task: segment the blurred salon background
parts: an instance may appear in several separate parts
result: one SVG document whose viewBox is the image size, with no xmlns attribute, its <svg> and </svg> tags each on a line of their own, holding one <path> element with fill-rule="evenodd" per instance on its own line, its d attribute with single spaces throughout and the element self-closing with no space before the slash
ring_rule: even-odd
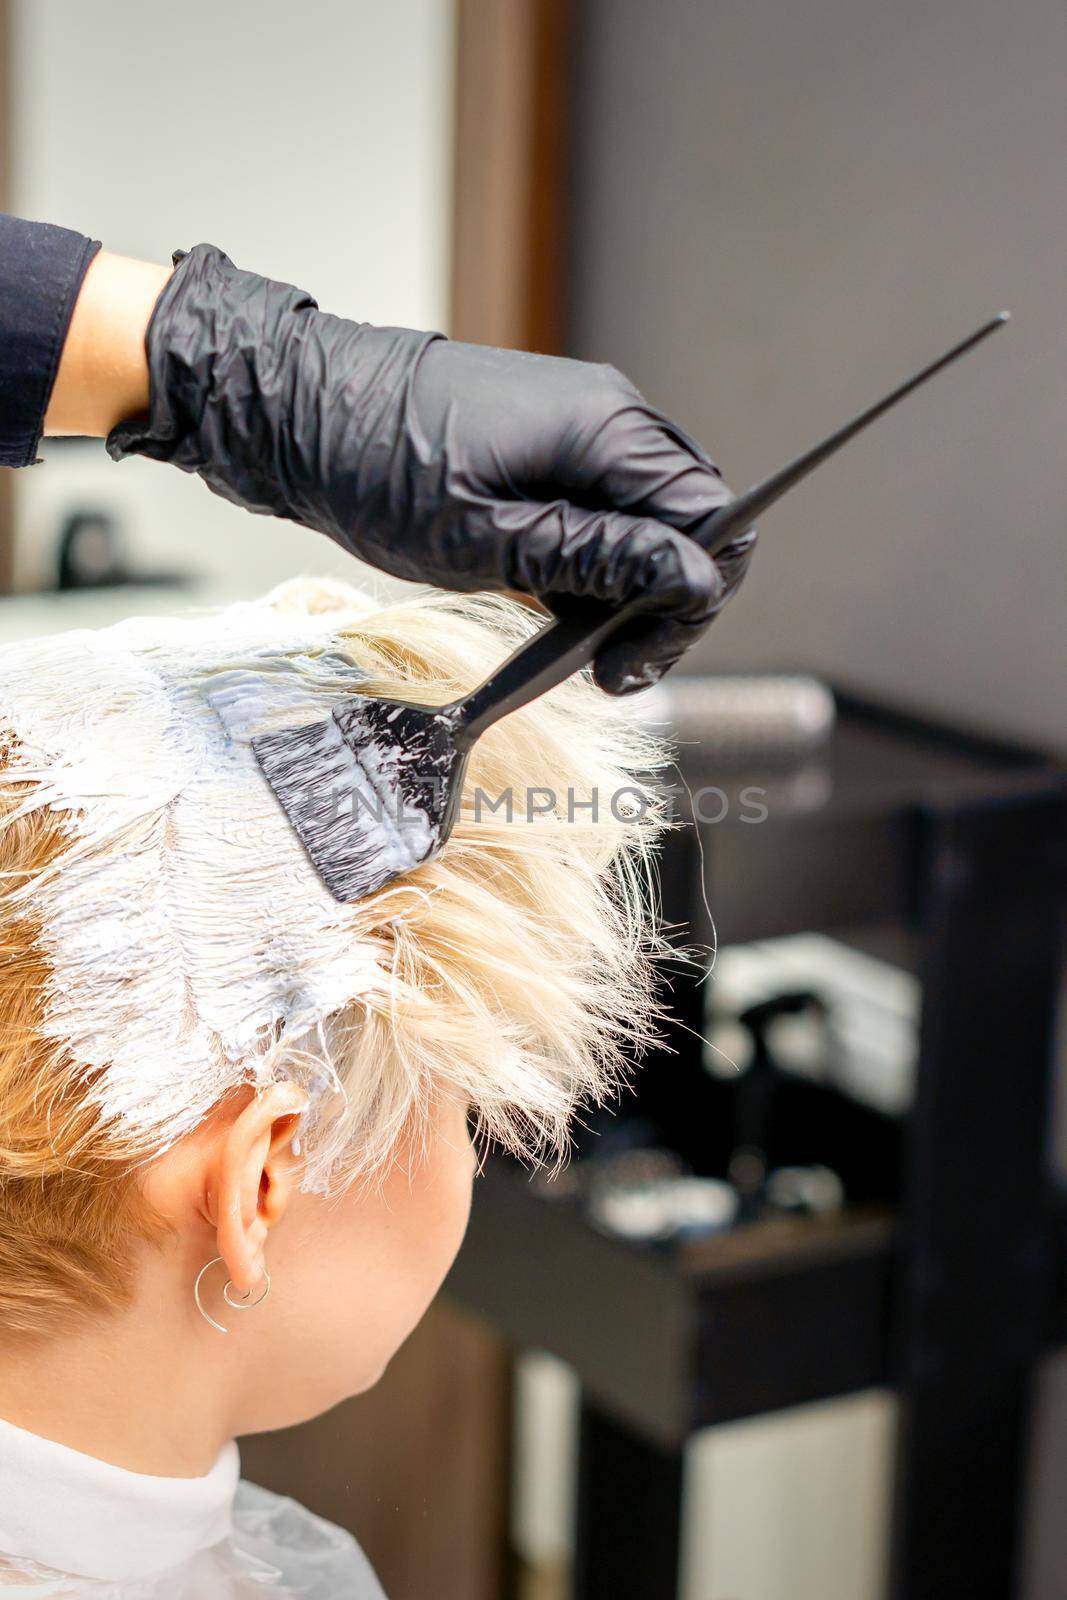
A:
<svg viewBox="0 0 1067 1600">
<path fill-rule="evenodd" d="M 308 287 L 325 309 L 367 321 L 443 329 L 454 337 L 613 362 L 705 445 L 736 490 L 767 474 L 1005 306 L 1009 327 L 867 434 L 770 514 L 744 593 L 643 713 L 674 725 L 697 819 L 665 860 L 665 909 L 719 954 L 713 975 L 677 973 L 670 1036 L 619 1108 L 580 1137 L 578 1158 L 551 1183 L 494 1163 L 479 1185 L 470 1237 L 444 1296 L 375 1391 L 292 1433 L 244 1442 L 244 1472 L 354 1530 L 396 1600 L 1059 1600 L 1067 1568 L 1067 1208 L 1060 1202 L 1056 1030 L 1065 839 L 1067 508 L 1067 14 L 1060 0 L 804 0 L 188 0 L 174 8 L 116 0 L 0 0 L 0 208 L 84 230 L 113 250 L 153 260 L 208 239 L 246 267 Z M 0 477 L 0 639 L 221 602 L 311 570 L 387 585 L 315 534 L 237 511 L 185 476 L 137 459 L 114 467 L 97 441 L 48 442 L 43 467 Z"/>
</svg>

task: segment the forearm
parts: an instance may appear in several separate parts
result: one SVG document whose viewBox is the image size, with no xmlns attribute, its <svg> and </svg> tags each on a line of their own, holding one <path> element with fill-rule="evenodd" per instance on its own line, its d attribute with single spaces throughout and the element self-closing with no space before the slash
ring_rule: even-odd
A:
<svg viewBox="0 0 1067 1600">
<path fill-rule="evenodd" d="M 144 335 L 155 304 L 173 268 L 139 261 L 101 250 L 88 268 L 71 317 L 45 418 L 45 434 L 104 437 L 119 421 L 142 415 L 148 408 L 149 384 Z"/>
</svg>

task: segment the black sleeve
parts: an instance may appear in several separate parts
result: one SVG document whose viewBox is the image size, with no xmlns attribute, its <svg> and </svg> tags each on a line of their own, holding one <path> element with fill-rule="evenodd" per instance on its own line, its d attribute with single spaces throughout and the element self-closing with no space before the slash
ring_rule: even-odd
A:
<svg viewBox="0 0 1067 1600">
<path fill-rule="evenodd" d="M 28 222 L 0 212 L 0 466 L 19 467 L 34 463 L 65 337 L 84 276 L 101 243 L 53 224 Z"/>
</svg>

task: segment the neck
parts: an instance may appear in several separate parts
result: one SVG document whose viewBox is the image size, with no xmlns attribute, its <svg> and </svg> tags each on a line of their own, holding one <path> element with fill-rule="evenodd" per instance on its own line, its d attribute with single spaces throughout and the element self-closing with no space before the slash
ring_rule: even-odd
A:
<svg viewBox="0 0 1067 1600">
<path fill-rule="evenodd" d="M 198 1477 L 209 1471 L 232 1434 L 233 1354 L 196 1313 L 190 1295 L 179 1296 L 171 1283 L 156 1282 L 152 1270 L 142 1276 L 135 1304 L 105 1314 L 93 1313 L 69 1330 L 38 1338 L 21 1336 L 5 1340 L 0 1350 L 0 1418 L 31 1432 L 130 1471 L 165 1477 Z M 160 1315 L 160 1307 L 174 1308 L 169 1315 Z"/>
</svg>

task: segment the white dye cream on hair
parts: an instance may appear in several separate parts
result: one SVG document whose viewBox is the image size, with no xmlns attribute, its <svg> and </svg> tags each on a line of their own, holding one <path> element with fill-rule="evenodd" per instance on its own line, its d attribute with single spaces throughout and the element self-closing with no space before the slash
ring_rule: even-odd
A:
<svg viewBox="0 0 1067 1600">
<path fill-rule="evenodd" d="M 345 652 L 341 629 L 357 626 L 363 613 L 288 614 L 262 605 L 240 604 L 217 615 L 189 620 L 135 619 L 98 632 L 82 631 L 0 647 L 0 718 L 15 739 L 3 781 L 26 784 L 24 810 L 46 806 L 60 815 L 69 841 L 52 866 L 9 894 L 39 928 L 38 940 L 50 963 L 43 1028 L 86 1069 L 88 1103 L 140 1133 L 161 1135 L 160 1149 L 196 1125 L 226 1091 L 242 1082 L 266 1082 L 295 1051 L 329 1064 L 327 1020 L 388 981 L 371 943 L 355 934 L 352 908 L 337 904 L 321 883 L 258 768 L 249 744 L 253 734 L 321 719 L 364 679 Z"/>
</svg>

